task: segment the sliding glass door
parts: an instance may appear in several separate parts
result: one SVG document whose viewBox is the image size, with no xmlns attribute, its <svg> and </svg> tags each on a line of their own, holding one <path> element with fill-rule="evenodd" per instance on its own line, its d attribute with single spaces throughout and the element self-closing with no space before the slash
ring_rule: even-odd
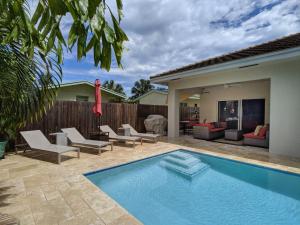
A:
<svg viewBox="0 0 300 225">
<path fill-rule="evenodd" d="M 250 132 L 254 131 L 257 125 L 263 125 L 265 122 L 265 99 L 251 99 L 247 100 L 242 100 L 242 128 L 244 132 Z"/>
<path fill-rule="evenodd" d="M 238 100 L 234 100 L 232 101 L 219 101 L 218 104 L 218 121 L 221 122 L 227 122 L 227 128 L 230 129 L 238 129 L 239 127 L 239 105 L 240 105 Z"/>
</svg>

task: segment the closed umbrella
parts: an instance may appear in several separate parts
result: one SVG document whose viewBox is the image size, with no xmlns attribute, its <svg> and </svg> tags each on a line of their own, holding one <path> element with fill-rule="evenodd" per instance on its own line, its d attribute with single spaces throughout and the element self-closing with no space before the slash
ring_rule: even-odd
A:
<svg viewBox="0 0 300 225">
<path fill-rule="evenodd" d="M 102 103 L 101 94 L 101 84 L 99 79 L 96 79 L 95 82 L 95 104 L 93 108 L 93 112 L 98 116 L 101 116 L 102 114 L 102 110 L 101 101 Z"/>
</svg>

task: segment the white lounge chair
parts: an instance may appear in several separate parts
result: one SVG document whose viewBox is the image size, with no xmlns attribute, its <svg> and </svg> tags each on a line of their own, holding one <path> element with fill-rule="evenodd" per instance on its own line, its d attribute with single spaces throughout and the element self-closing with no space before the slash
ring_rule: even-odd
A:
<svg viewBox="0 0 300 225">
<path fill-rule="evenodd" d="M 59 154 L 58 155 L 58 164 L 62 163 L 61 162 L 61 154 L 64 153 L 71 151 L 77 151 L 77 155 L 79 159 L 80 157 L 80 149 L 78 148 L 68 146 L 51 144 L 48 140 L 40 130 L 34 130 L 32 131 L 24 131 L 20 132 L 22 136 L 32 150 L 37 150 L 50 152 Z"/>
<path fill-rule="evenodd" d="M 71 141 L 72 146 L 81 147 L 92 149 L 97 149 L 99 154 L 101 153 L 101 148 L 109 145 L 111 146 L 111 150 L 113 150 L 113 143 L 109 142 L 94 140 L 85 139 L 76 128 L 63 128 L 62 131 L 67 134 L 68 139 Z"/>
<path fill-rule="evenodd" d="M 135 143 L 136 141 L 140 141 L 142 146 L 142 138 L 138 137 L 125 136 L 117 135 L 108 125 L 104 125 L 99 127 L 102 132 L 105 132 L 109 133 L 109 139 L 117 140 L 118 141 L 122 142 L 131 141 L 133 143 L 133 147 L 135 147 Z"/>
<path fill-rule="evenodd" d="M 155 142 L 157 142 L 157 141 L 160 136 L 159 134 L 155 134 L 143 133 L 139 133 L 129 124 L 124 124 L 121 126 L 125 129 L 129 129 L 130 133 L 130 136 L 137 137 L 139 137 L 143 139 L 151 140 Z"/>
</svg>

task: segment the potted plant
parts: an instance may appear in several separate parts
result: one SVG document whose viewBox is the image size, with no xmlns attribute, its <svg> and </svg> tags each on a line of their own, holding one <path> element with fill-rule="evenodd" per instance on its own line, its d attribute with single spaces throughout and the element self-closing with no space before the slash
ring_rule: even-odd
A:
<svg viewBox="0 0 300 225">
<path fill-rule="evenodd" d="M 5 153 L 5 151 L 6 145 L 8 141 L 5 137 L 1 136 L 3 137 L 0 137 L 0 159 L 4 159 Z"/>
<path fill-rule="evenodd" d="M 1 119 L 0 120 L 0 159 L 4 159 L 5 154 L 5 150 L 10 139 L 14 138 L 15 136 L 14 128 L 15 124 L 13 124 L 11 120 L 4 120 L 3 118 Z"/>
<path fill-rule="evenodd" d="M 5 149 L 8 142 L 9 137 L 8 132 L 9 134 L 8 129 L 9 128 L 5 126 L 5 123 L 2 119 L 0 122 L 0 159 L 4 159 L 5 153 Z"/>
</svg>

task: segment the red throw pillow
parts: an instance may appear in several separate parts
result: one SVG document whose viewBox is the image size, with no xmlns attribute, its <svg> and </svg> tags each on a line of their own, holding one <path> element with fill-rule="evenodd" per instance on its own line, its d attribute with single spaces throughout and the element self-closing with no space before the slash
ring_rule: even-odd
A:
<svg viewBox="0 0 300 225">
<path fill-rule="evenodd" d="M 258 135 L 260 137 L 265 137 L 267 132 L 267 129 L 269 129 L 265 126 L 261 128 Z"/>
</svg>

